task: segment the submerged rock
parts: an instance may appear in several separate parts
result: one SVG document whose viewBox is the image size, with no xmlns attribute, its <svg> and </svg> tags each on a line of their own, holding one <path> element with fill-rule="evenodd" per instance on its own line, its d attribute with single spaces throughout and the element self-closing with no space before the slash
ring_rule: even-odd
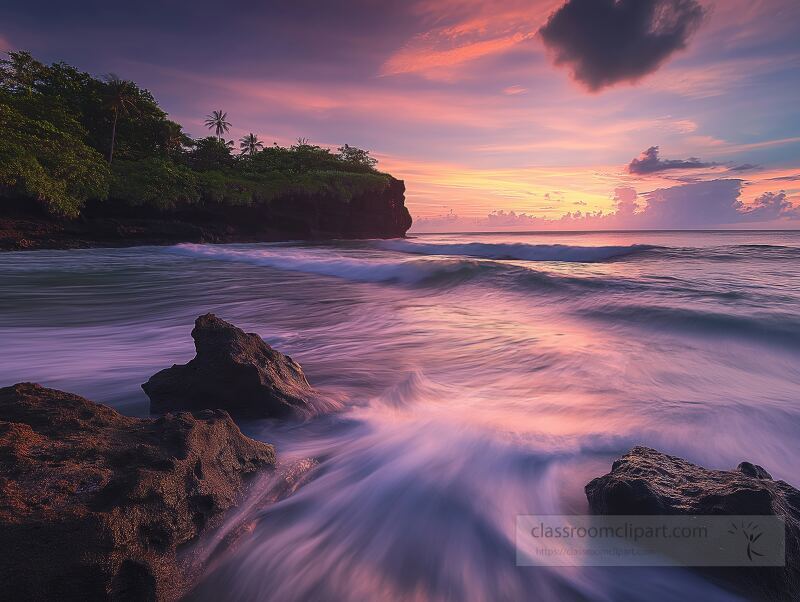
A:
<svg viewBox="0 0 800 602">
<path fill-rule="evenodd" d="M 786 526 L 786 567 L 741 567 L 703 570 L 715 578 L 725 580 L 755 599 L 794 600 L 800 598 L 800 491 L 781 480 L 775 481 L 763 467 L 743 461 L 734 471 L 710 470 L 645 447 L 634 447 L 630 452 L 613 463 L 611 472 L 588 483 L 585 490 L 592 511 L 597 514 L 625 515 L 774 515 L 782 518 Z"/>
<path fill-rule="evenodd" d="M 142 387 L 151 400 L 151 413 L 179 410 L 223 408 L 235 416 L 257 418 L 296 416 L 308 416 L 317 412 L 319 402 L 317 394 L 309 384 L 298 362 L 267 345 L 257 334 L 247 333 L 212 314 L 206 314 L 197 318 L 192 334 L 196 349 L 196 357 L 184 365 L 174 365 L 155 374 Z"/>
<path fill-rule="evenodd" d="M 172 414 L 156 419 L 132 418 L 78 396 L 27 382 L 0 389 L 0 561 L 1 598 L 12 600 L 171 600 L 179 598 L 185 589 L 175 550 L 221 519 L 221 513 L 232 506 L 240 496 L 246 476 L 263 467 L 275 466 L 273 446 L 246 438 L 224 410 Z"/>
</svg>

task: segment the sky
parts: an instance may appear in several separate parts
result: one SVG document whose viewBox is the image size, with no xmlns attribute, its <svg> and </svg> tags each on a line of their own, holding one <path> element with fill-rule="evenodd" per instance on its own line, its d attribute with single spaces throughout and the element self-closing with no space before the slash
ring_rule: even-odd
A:
<svg viewBox="0 0 800 602">
<path fill-rule="evenodd" d="M 121 2 L 34 0 L 4 0 L 0 8 L 0 50 L 28 50 L 45 62 L 64 60 L 94 74 L 115 73 L 150 89 L 165 110 L 193 136 L 205 136 L 204 117 L 214 109 L 226 110 L 233 138 L 252 132 L 267 142 L 289 144 L 300 137 L 333 149 L 346 143 L 371 150 L 381 168 L 406 181 L 406 198 L 417 230 L 748 227 L 800 228 L 800 7 L 798 0 L 314 0 Z"/>
</svg>

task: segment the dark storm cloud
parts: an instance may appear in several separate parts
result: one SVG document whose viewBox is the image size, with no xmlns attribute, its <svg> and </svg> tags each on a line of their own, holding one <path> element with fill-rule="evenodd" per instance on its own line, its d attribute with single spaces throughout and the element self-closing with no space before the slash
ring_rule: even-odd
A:
<svg viewBox="0 0 800 602">
<path fill-rule="evenodd" d="M 659 146 L 653 146 L 644 151 L 639 158 L 635 158 L 627 165 L 627 171 L 632 174 L 645 175 L 675 169 L 695 169 L 712 167 L 717 164 L 703 161 L 695 157 L 691 157 L 685 160 L 677 160 L 661 159 L 659 156 Z"/>
<path fill-rule="evenodd" d="M 545 43 L 554 53 L 556 64 L 571 66 L 575 78 L 591 90 L 596 91 L 619 82 L 636 80 L 656 70 L 674 52 L 685 47 L 691 34 L 697 29 L 704 15 L 704 8 L 695 0 L 568 0 L 563 6 L 552 14 L 547 22 L 539 31 Z"/>
</svg>

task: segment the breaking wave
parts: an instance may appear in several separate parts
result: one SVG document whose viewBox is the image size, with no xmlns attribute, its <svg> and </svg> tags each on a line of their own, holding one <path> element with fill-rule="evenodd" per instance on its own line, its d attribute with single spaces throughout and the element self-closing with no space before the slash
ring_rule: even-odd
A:
<svg viewBox="0 0 800 602">
<path fill-rule="evenodd" d="M 412 254 L 462 256 L 500 260 L 549 261 L 588 263 L 601 262 L 657 249 L 657 246 L 637 244 L 624 246 L 574 246 L 558 244 L 492 243 L 420 243 L 404 240 L 389 240 L 376 243 L 377 247 L 381 249 Z"/>
<path fill-rule="evenodd" d="M 657 260 L 678 259 L 678 253 L 698 255 L 707 250 L 712 261 L 718 260 L 719 250 L 673 248 L 644 245 L 583 247 L 562 245 L 495 244 L 474 243 L 456 244 L 422 244 L 397 240 L 370 242 L 370 249 L 325 246 L 320 248 L 272 245 L 229 245 L 183 244 L 167 248 L 162 252 L 191 258 L 256 265 L 288 272 L 325 276 L 361 283 L 395 284 L 444 290 L 454 286 L 474 282 L 490 289 L 574 299 L 588 295 L 611 295 L 642 294 L 671 299 L 713 300 L 730 303 L 763 303 L 763 291 L 668 276 L 637 276 L 599 272 L 569 272 L 542 266 L 512 264 L 502 259 L 539 257 L 531 262 L 562 261 L 577 263 L 594 263 L 622 258 L 626 255 L 648 253 Z M 428 255 L 410 258 L 389 249 L 414 249 L 410 253 Z M 635 321 L 639 311 L 619 317 L 624 321 Z M 595 309 L 595 314 L 602 316 L 604 309 Z"/>
<path fill-rule="evenodd" d="M 288 271 L 336 277 L 357 282 L 396 282 L 413 284 L 443 276 L 448 276 L 458 280 L 469 277 L 482 269 L 491 269 L 490 265 L 479 265 L 476 261 L 464 260 L 456 260 L 448 261 L 424 259 L 401 261 L 394 259 L 345 257 L 328 250 L 318 253 L 287 248 L 243 249 L 235 249 L 206 245 L 184 244 L 168 249 L 173 253 L 205 259 L 241 262 Z"/>
</svg>

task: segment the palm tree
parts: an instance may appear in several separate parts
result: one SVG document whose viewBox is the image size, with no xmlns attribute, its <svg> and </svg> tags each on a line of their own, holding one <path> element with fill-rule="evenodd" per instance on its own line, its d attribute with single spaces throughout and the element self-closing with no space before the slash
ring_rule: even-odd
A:
<svg viewBox="0 0 800 602">
<path fill-rule="evenodd" d="M 264 146 L 262 142 L 252 132 L 250 134 L 241 138 L 240 143 L 241 154 L 244 155 L 254 156 L 258 151 L 263 150 Z"/>
<path fill-rule="evenodd" d="M 106 76 L 106 81 L 108 96 L 108 105 L 113 112 L 113 118 L 111 143 L 108 160 L 109 164 L 112 164 L 115 145 L 117 124 L 120 114 L 126 114 L 132 109 L 136 108 L 137 91 L 134 83 L 123 79 L 112 73 Z"/>
<path fill-rule="evenodd" d="M 227 113 L 220 110 L 216 110 L 206 117 L 205 124 L 208 129 L 214 129 L 218 140 L 221 140 L 222 134 L 226 133 L 231 125 L 227 120 Z"/>
</svg>

